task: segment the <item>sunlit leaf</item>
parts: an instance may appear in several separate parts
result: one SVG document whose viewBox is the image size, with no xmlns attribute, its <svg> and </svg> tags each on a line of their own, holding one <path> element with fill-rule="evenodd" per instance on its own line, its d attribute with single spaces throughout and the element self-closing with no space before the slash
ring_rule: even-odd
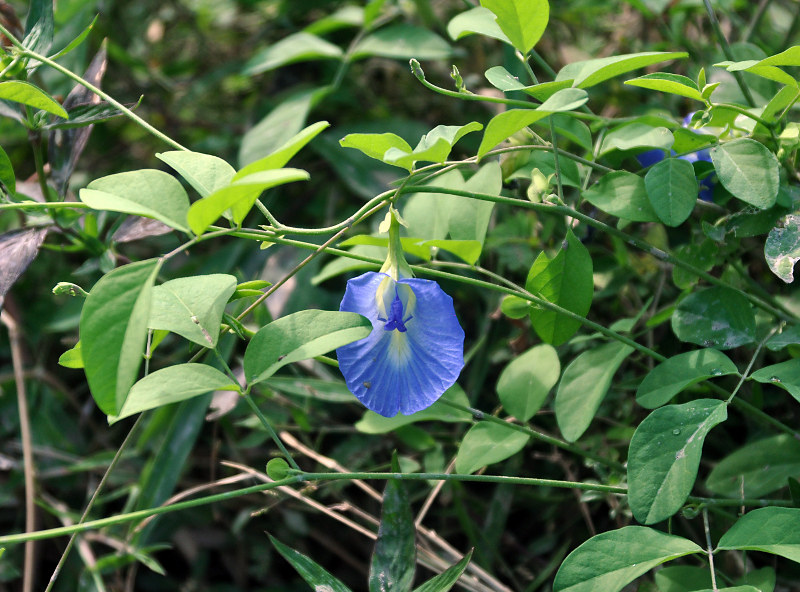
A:
<svg viewBox="0 0 800 592">
<path fill-rule="evenodd" d="M 796 508 L 774 507 L 765 507 L 750 511 L 739 519 L 720 539 L 717 550 L 755 550 L 781 556 L 796 562 L 800 562 L 800 529 L 796 528 L 800 520 L 800 509 Z"/>
<path fill-rule="evenodd" d="M 745 202 L 761 209 L 767 209 L 775 204 L 779 188 L 779 163 L 775 155 L 762 144 L 749 138 L 741 138 L 718 145 L 711 149 L 710 153 L 719 181 L 731 194 Z"/>
<path fill-rule="evenodd" d="M 749 301 L 740 293 L 729 288 L 714 287 L 692 293 L 679 303 L 672 318 L 672 328 L 678 338 L 682 341 L 694 343 L 706 347 L 715 347 L 719 349 L 729 349 L 755 342 L 755 318 Z"/>
<path fill-rule="evenodd" d="M 481 5 L 493 12 L 497 19 L 497 24 L 515 48 L 525 55 L 532 49 L 539 40 L 546 29 L 549 18 L 549 0 L 481 0 Z"/>
<path fill-rule="evenodd" d="M 464 474 L 470 474 L 485 466 L 502 461 L 521 451 L 530 438 L 528 434 L 493 423 L 487 422 L 482 422 L 473 426 L 464 436 L 461 442 L 456 460 L 456 472 Z"/>
<path fill-rule="evenodd" d="M 556 350 L 548 344 L 540 344 L 517 356 L 503 369 L 498 380 L 496 388 L 500 400 L 507 412 L 524 422 L 529 420 L 541 407 L 550 391 L 557 381 L 560 375 L 560 363 Z"/>
<path fill-rule="evenodd" d="M 698 184 L 692 164 L 685 160 L 674 158 L 668 158 L 659 162 L 650 168 L 645 177 L 645 186 L 647 190 L 647 195 L 654 210 L 661 221 L 668 226 L 679 226 L 690 216 L 694 208 L 698 195 Z"/>
</svg>

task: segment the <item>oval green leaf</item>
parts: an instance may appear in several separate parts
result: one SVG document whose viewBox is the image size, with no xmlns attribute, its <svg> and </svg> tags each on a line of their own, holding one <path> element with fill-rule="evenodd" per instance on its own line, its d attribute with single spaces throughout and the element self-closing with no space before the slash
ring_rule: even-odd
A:
<svg viewBox="0 0 800 592">
<path fill-rule="evenodd" d="M 631 440 L 628 458 L 628 499 L 635 518 L 643 524 L 651 524 L 665 520 L 680 510 L 693 488 L 696 478 L 705 437 L 712 428 L 727 418 L 727 406 L 723 400 L 701 399 L 680 405 L 668 405 L 655 410 L 638 426 Z"/>
<path fill-rule="evenodd" d="M 511 457 L 522 449 L 528 441 L 530 436 L 514 429 L 490 422 L 482 422 L 473 426 L 464 436 L 460 445 L 456 459 L 456 473 L 470 474 L 488 465 L 499 462 Z"/>
<path fill-rule="evenodd" d="M 197 191 L 201 198 L 205 197 L 218 190 L 229 185 L 235 173 L 235 169 L 224 160 L 215 156 L 196 152 L 178 150 L 161 153 L 157 153 L 156 156 L 175 170 Z"/>
<path fill-rule="evenodd" d="M 488 9 L 482 6 L 477 6 L 457 15 L 451 19 L 447 26 L 447 30 L 448 34 L 454 41 L 471 34 L 479 34 L 497 39 L 510 44 L 512 43 L 498 25 L 495 14 Z"/>
<path fill-rule="evenodd" d="M 696 83 L 686 76 L 663 72 L 657 72 L 626 81 L 625 84 L 668 93 L 693 99 L 704 102 L 703 97 Z"/>
<path fill-rule="evenodd" d="M 180 182 L 174 177 L 164 172 L 153 169 L 144 169 L 106 176 L 91 182 L 87 187 L 79 192 L 80 200 L 94 209 L 129 213 L 158 220 L 171 227 L 188 233 L 187 216 L 189 209 L 189 198 Z"/>
<path fill-rule="evenodd" d="M 90 390 L 99 408 L 108 416 L 117 415 L 136 379 L 143 357 L 147 334 L 147 322 L 149 317 L 152 287 L 161 265 L 160 260 L 147 260 L 123 266 L 108 273 L 95 284 L 85 301 L 80 318 L 81 353 Z"/>
<path fill-rule="evenodd" d="M 617 592 L 630 582 L 654 567 L 668 561 L 690 554 L 703 552 L 702 548 L 691 541 L 674 535 L 666 534 L 643 526 L 629 526 L 611 531 L 594 536 L 570 553 L 559 568 L 554 581 L 553 592 Z"/>
<path fill-rule="evenodd" d="M 682 341 L 720 349 L 729 349 L 752 343 L 756 340 L 755 331 L 755 318 L 750 303 L 742 294 L 729 288 L 714 287 L 693 293 L 679 303 L 672 317 L 672 328 L 677 337 Z"/>
<path fill-rule="evenodd" d="M 796 400 L 800 402 L 800 359 L 796 358 L 784 362 L 764 367 L 753 373 L 751 378 L 761 383 L 768 383 L 783 389 L 790 393 Z"/>
<path fill-rule="evenodd" d="M 287 364 L 315 357 L 329 352 L 339 347 L 366 337 L 372 330 L 372 324 L 367 318 L 355 313 L 335 311 L 305 310 L 278 319 L 259 330 L 249 343 L 244 355 L 244 369 L 247 382 L 253 384 L 267 379 L 279 369 Z"/>
<path fill-rule="evenodd" d="M 549 18 L 549 0 L 481 0 L 481 5 L 491 11 L 497 18 L 497 24 L 515 48 L 525 55 L 531 50 L 540 39 L 546 28 Z"/>
<path fill-rule="evenodd" d="M 800 509 L 796 508 L 772 507 L 766 507 L 750 511 L 738 520 L 721 538 L 716 550 L 755 550 L 781 556 L 796 562 L 800 562 L 800 529 L 796 528 L 800 521 Z"/>
<path fill-rule="evenodd" d="M 676 395 L 688 387 L 709 378 L 739 373 L 736 365 L 723 353 L 715 349 L 708 348 L 683 353 L 672 357 L 657 366 L 647 374 L 637 390 L 636 397 L 637 402 L 642 406 L 649 409 L 653 409 L 667 403 Z"/>
<path fill-rule="evenodd" d="M 612 342 L 581 353 L 565 369 L 555 397 L 554 410 L 559 428 L 566 441 L 575 442 L 588 428 L 609 388 L 612 378 L 622 363 L 633 350 L 630 346 L 617 342 Z"/>
<path fill-rule="evenodd" d="M 496 388 L 499 397 L 506 411 L 521 421 L 526 422 L 540 409 L 552 387 L 556 384 L 560 375 L 560 363 L 556 350 L 548 344 L 541 344 L 528 350 L 514 359 L 503 369 L 498 380 Z"/>
<path fill-rule="evenodd" d="M 706 487 L 715 494 L 733 498 L 740 497 L 754 498 L 766 495 L 787 486 L 787 480 L 800 474 L 800 442 L 787 434 L 781 434 L 747 444 L 726 457 L 713 468 L 706 481 Z"/>
<path fill-rule="evenodd" d="M 587 190 L 583 192 L 583 198 L 590 203 L 606 213 L 628 220 L 636 222 L 655 222 L 660 221 L 648 197 L 645 182 L 641 177 L 626 171 L 614 171 L 603 176 L 600 180 Z"/>
<path fill-rule="evenodd" d="M 526 283 L 526 289 L 552 303 L 581 316 L 585 316 L 589 311 L 593 295 L 593 270 L 592 261 L 587 249 L 569 229 L 565 243 L 556 255 L 551 259 L 545 252 L 541 252 L 529 271 Z M 569 318 L 556 311 L 537 307 L 531 308 L 530 317 L 534 329 L 543 341 L 555 346 L 563 344 L 581 327 L 580 321 Z"/>
<path fill-rule="evenodd" d="M 108 416 L 110 424 L 140 412 L 191 398 L 211 391 L 222 390 L 237 391 L 241 388 L 222 372 L 205 364 L 187 363 L 168 367 L 154 372 L 134 384 L 117 416 Z"/>
<path fill-rule="evenodd" d="M 159 329 L 174 332 L 204 347 L 215 348 L 220 331 L 220 324 L 226 304 L 236 289 L 236 277 L 224 273 L 173 279 L 153 288 L 151 310 L 148 326 L 152 329 Z"/>
<path fill-rule="evenodd" d="M 645 184 L 648 198 L 659 219 L 667 226 L 676 227 L 683 223 L 691 214 L 698 196 L 698 184 L 692 164 L 686 160 L 674 158 L 668 158 L 659 162 L 650 168 L 645 177 Z"/>
<path fill-rule="evenodd" d="M 739 138 L 712 148 L 710 153 L 719 181 L 730 193 L 741 200 L 758 208 L 767 209 L 775 204 L 779 188 L 779 162 L 773 153 L 760 143 L 748 138 Z"/>
</svg>

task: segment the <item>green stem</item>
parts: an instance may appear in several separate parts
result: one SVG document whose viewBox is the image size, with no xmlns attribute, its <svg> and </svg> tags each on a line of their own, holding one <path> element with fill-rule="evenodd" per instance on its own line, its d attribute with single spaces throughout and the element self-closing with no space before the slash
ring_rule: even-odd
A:
<svg viewBox="0 0 800 592">
<path fill-rule="evenodd" d="M 301 470 L 269 422 L 263 414 L 248 392 L 242 394 L 244 398 L 256 415 L 264 428 L 271 437 L 292 468 L 296 470 Z"/>
<path fill-rule="evenodd" d="M 0 204 L 0 211 L 5 210 L 13 210 L 17 209 L 22 210 L 49 210 L 66 209 L 70 208 L 75 209 L 91 209 L 88 205 L 82 202 L 50 202 L 46 203 L 36 202 L 23 202 L 19 203 L 10 203 Z"/>
<path fill-rule="evenodd" d="M 47 65 L 60 72 L 80 85 L 86 88 L 116 108 L 140 126 L 169 145 L 179 150 L 186 150 L 188 149 L 167 136 L 162 132 L 151 125 L 115 99 L 100 89 L 73 72 L 50 59 L 24 47 L 4 26 L 0 25 L 0 30 L 20 51 L 20 57 L 27 57 Z"/>
</svg>

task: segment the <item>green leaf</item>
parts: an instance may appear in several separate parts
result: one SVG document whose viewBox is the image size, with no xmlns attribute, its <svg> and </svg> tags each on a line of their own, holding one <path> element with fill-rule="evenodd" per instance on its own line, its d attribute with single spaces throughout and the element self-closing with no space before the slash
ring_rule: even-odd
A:
<svg viewBox="0 0 800 592">
<path fill-rule="evenodd" d="M 478 241 L 470 240 L 465 241 L 403 237 L 401 241 L 403 251 L 407 254 L 419 257 L 427 261 L 432 260 L 432 251 L 440 249 L 451 253 L 473 266 L 478 260 L 482 247 Z M 340 246 L 366 245 L 388 247 L 389 238 L 366 235 L 357 235 L 342 242 Z"/>
<path fill-rule="evenodd" d="M 665 72 L 657 72 L 626 81 L 625 84 L 668 93 L 693 99 L 704 102 L 702 95 L 699 88 L 695 82 L 688 77 Z"/>
<path fill-rule="evenodd" d="M 527 300 L 514 296 L 506 295 L 501 302 L 501 310 L 503 314 L 513 319 L 520 319 L 529 315 L 532 304 Z"/>
<path fill-rule="evenodd" d="M 82 358 L 80 341 L 78 341 L 74 347 L 66 351 L 59 357 L 58 364 L 66 368 L 79 369 L 84 367 Z"/>
<path fill-rule="evenodd" d="M 674 138 L 672 132 L 665 127 L 658 127 L 639 122 L 633 122 L 616 128 L 605 136 L 599 155 L 603 155 L 614 150 L 626 151 L 638 148 L 661 148 L 667 150 L 674 144 Z"/>
<path fill-rule="evenodd" d="M 636 398 L 637 402 L 645 408 L 652 409 L 668 403 L 673 397 L 690 386 L 707 379 L 725 375 L 738 374 L 738 370 L 735 364 L 723 353 L 715 349 L 710 348 L 691 351 L 676 355 L 661 363 L 648 373 L 637 389 Z"/>
<path fill-rule="evenodd" d="M 116 415 L 122 407 L 129 390 L 136 380 L 146 342 L 152 287 L 161 265 L 160 260 L 152 259 L 126 265 L 113 270 L 101 278 L 93 287 L 83 306 L 80 321 L 80 331 L 82 355 L 86 375 L 92 395 L 99 408 L 107 415 Z"/>
<path fill-rule="evenodd" d="M 271 376 L 280 368 L 288 364 L 325 354 L 339 347 L 366 337 L 372 330 L 372 325 L 369 320 L 355 313 L 334 311 L 304 310 L 278 319 L 260 329 L 248 344 L 244 358 L 244 367 L 247 384 L 253 384 L 265 380 Z"/>
<path fill-rule="evenodd" d="M 162 153 L 157 153 L 156 157 L 167 164 L 181 175 L 197 192 L 203 198 L 230 184 L 235 174 L 235 169 L 221 158 L 211 155 L 188 151 L 170 151 Z"/>
<path fill-rule="evenodd" d="M 341 59 L 344 53 L 339 47 L 309 32 L 297 32 L 257 52 L 247 61 L 242 70 L 242 75 L 251 76 L 266 72 L 293 63 L 305 61 L 327 59 Z"/>
<path fill-rule="evenodd" d="M 551 259 L 545 252 L 541 252 L 529 271 L 526 283 L 526 289 L 552 303 L 581 316 L 585 316 L 589 311 L 593 295 L 593 278 L 592 261 L 587 249 L 569 229 L 566 240 L 557 254 Z M 530 315 L 533 327 L 542 340 L 555 346 L 563 344 L 580 328 L 581 323 L 554 311 L 541 308 L 531 308 Z"/>
<path fill-rule="evenodd" d="M 793 274 L 794 266 L 800 258 L 800 216 L 794 215 L 787 215 L 780 220 L 780 226 L 776 226 L 770 231 L 765 243 L 764 252 L 766 261 L 771 271 L 787 284 L 792 283 L 794 279 Z"/>
<path fill-rule="evenodd" d="M 691 215 L 698 197 L 698 184 L 692 164 L 686 160 L 675 158 L 668 158 L 659 162 L 650 168 L 645 177 L 645 185 L 649 201 L 660 220 L 667 226 L 675 227 L 680 225 Z"/>
<path fill-rule="evenodd" d="M 773 592 L 776 584 L 776 575 L 775 570 L 771 567 L 765 567 L 758 569 L 751 569 L 741 577 L 737 579 L 734 583 L 740 585 L 747 585 L 754 586 L 757 592 Z"/>
<path fill-rule="evenodd" d="M 546 29 L 549 18 L 549 0 L 481 0 L 481 5 L 490 10 L 497 16 L 497 24 L 510 41 L 513 46 L 526 56 L 539 40 Z"/>
<path fill-rule="evenodd" d="M 290 467 L 287 461 L 281 457 L 276 457 L 268 461 L 266 467 L 266 472 L 269 478 L 275 481 L 280 481 L 290 476 Z"/>
<path fill-rule="evenodd" d="M 442 397 L 431 406 L 414 414 L 408 415 L 399 414 L 391 418 L 383 417 L 372 411 L 367 410 L 361 420 L 355 423 L 355 427 L 359 432 L 369 434 L 382 434 L 391 432 L 403 426 L 421 421 L 464 422 L 470 422 L 474 417 L 469 412 L 457 410 L 445 402 L 450 401 L 464 407 L 469 406 L 469 401 L 463 390 L 457 383 L 443 393 Z"/>
<path fill-rule="evenodd" d="M 566 441 L 575 442 L 588 428 L 609 388 L 612 378 L 622 363 L 633 350 L 630 346 L 617 342 L 612 342 L 586 351 L 577 356 L 565 369 L 555 397 L 554 410 L 559 428 Z"/>
<path fill-rule="evenodd" d="M 705 437 L 712 428 L 727 419 L 727 406 L 723 400 L 700 399 L 680 405 L 669 405 L 656 409 L 638 426 L 631 440 L 628 457 L 628 498 L 634 517 L 643 524 L 653 524 L 669 518 L 683 506 L 695 483 Z"/>
<path fill-rule="evenodd" d="M 353 148 L 359 150 L 370 157 L 384 162 L 384 155 L 390 148 L 395 148 L 404 152 L 410 153 L 412 150 L 411 146 L 402 138 L 392 133 L 356 133 L 349 134 L 340 140 L 340 146 L 347 148 Z"/>
<path fill-rule="evenodd" d="M 714 287 L 692 293 L 679 303 L 671 319 L 673 332 L 682 341 L 725 350 L 756 342 L 756 334 L 755 318 L 750 304 L 742 294 L 729 288 Z"/>
<path fill-rule="evenodd" d="M 800 358 L 796 358 L 784 362 L 764 367 L 753 373 L 750 378 L 761 383 L 770 383 L 789 392 L 794 398 L 800 402 Z"/>
<path fill-rule="evenodd" d="M 540 344 L 515 357 L 502 371 L 498 380 L 496 389 L 501 402 L 507 412 L 523 422 L 527 422 L 541 407 L 553 386 L 557 383 L 561 371 L 560 363 L 556 350 L 548 344 Z"/>
<path fill-rule="evenodd" d="M 800 562 L 800 529 L 796 528 L 800 520 L 800 509 L 796 508 L 772 507 L 766 507 L 750 511 L 739 519 L 721 538 L 716 550 L 755 550 L 781 556 L 796 562 Z"/>
<path fill-rule="evenodd" d="M 512 75 L 503 66 L 496 66 L 489 69 L 485 72 L 485 76 L 490 83 L 497 88 L 505 92 L 512 91 L 521 91 L 526 93 L 541 101 L 545 101 L 558 91 L 567 88 L 571 86 L 571 81 L 554 81 L 531 85 L 526 86 L 521 83 L 517 77 Z"/>
<path fill-rule="evenodd" d="M 520 451 L 526 444 L 531 436 L 527 434 L 498 424 L 487 422 L 474 424 L 464 436 L 460 445 L 456 459 L 456 473 L 470 474 L 485 466 L 505 460 Z"/>
<path fill-rule="evenodd" d="M 26 48 L 41 55 L 46 55 L 52 45 L 54 34 L 54 22 L 53 3 L 48 0 L 32 0 L 25 24 L 25 36 L 21 44 Z"/>
<path fill-rule="evenodd" d="M 16 181 L 13 166 L 5 150 L 0 147 L 0 181 L 11 194 L 16 193 Z"/>
<path fill-rule="evenodd" d="M 324 569 L 311 559 L 285 545 L 270 535 L 268 535 L 272 543 L 278 551 L 294 568 L 298 573 L 315 591 L 338 592 L 350 592 L 350 589 L 339 580 Z"/>
<path fill-rule="evenodd" d="M 441 573 L 416 588 L 413 592 L 448 592 L 457 581 L 468 565 L 473 552 L 472 548 L 460 561 Z"/>
<path fill-rule="evenodd" d="M 311 280 L 311 285 L 318 285 L 327 280 L 347 272 L 368 269 L 378 270 L 380 267 L 380 262 L 371 263 L 347 257 L 337 257 L 325 265 Z M 349 250 L 349 253 L 355 256 L 360 256 L 373 258 L 381 261 L 385 260 L 388 251 L 379 247 L 364 246 L 356 246 Z"/>
<path fill-rule="evenodd" d="M 21 81 L 7 81 L 5 82 L 0 82 L 0 99 L 7 100 L 23 104 L 39 109 L 66 119 L 68 119 L 69 115 L 60 104 L 48 94 L 32 84 Z"/>
<path fill-rule="evenodd" d="M 305 27 L 303 31 L 317 35 L 323 35 L 340 29 L 352 27 L 360 27 L 364 22 L 364 9 L 360 6 L 346 5 L 329 15 L 319 19 L 315 20 Z"/>
<path fill-rule="evenodd" d="M 371 56 L 376 56 L 397 59 L 440 60 L 448 58 L 452 55 L 452 50 L 447 41 L 427 29 L 406 24 L 394 24 L 380 29 L 361 40 L 352 51 L 352 56 L 354 60 Z"/>
<path fill-rule="evenodd" d="M 267 156 L 251 163 L 235 174 L 232 180 L 236 181 L 246 176 L 254 173 L 283 167 L 300 150 L 330 125 L 327 121 L 320 121 L 308 126 L 289 139 L 281 146 Z"/>
<path fill-rule="evenodd" d="M 187 363 L 164 368 L 151 373 L 134 384 L 118 414 L 109 417 L 109 423 L 112 424 L 122 419 L 143 411 L 153 409 L 172 403 L 181 401 L 216 390 L 240 391 L 240 387 L 222 372 L 206 364 Z"/>
<path fill-rule="evenodd" d="M 153 288 L 151 310 L 148 325 L 151 329 L 159 329 L 174 332 L 195 343 L 208 348 L 216 347 L 220 329 L 220 325 L 226 304 L 236 289 L 236 277 L 224 274 L 212 274 L 173 279 Z"/>
<path fill-rule="evenodd" d="M 189 209 L 189 198 L 180 182 L 172 176 L 164 172 L 152 168 L 110 175 L 93 181 L 79 193 L 80 200 L 93 209 L 128 213 L 155 219 L 171 227 L 188 233 L 187 216 Z"/>
<path fill-rule="evenodd" d="M 790 325 L 785 327 L 778 333 L 769 339 L 766 344 L 767 350 L 776 351 L 783 349 L 789 345 L 800 344 L 800 325 Z"/>
<path fill-rule="evenodd" d="M 71 41 L 61 50 L 55 54 L 48 58 L 55 61 L 67 54 L 81 45 L 91 32 L 99 17 L 99 14 L 94 17 L 91 23 L 87 26 Z"/>
<path fill-rule="evenodd" d="M 447 26 L 448 35 L 454 40 L 476 33 L 503 41 L 511 45 L 511 42 L 499 26 L 495 15 L 492 11 L 482 6 L 477 6 L 459 14 L 450 20 Z"/>
<path fill-rule="evenodd" d="M 448 220 L 448 229 L 450 237 L 454 240 L 465 241 L 477 241 L 483 247 L 492 214 L 494 203 L 472 198 L 459 196 L 450 210 Z M 493 161 L 485 164 L 471 177 L 467 180 L 463 188 L 467 191 L 492 195 L 500 195 L 503 183 L 502 171 L 499 162 Z M 437 184 L 440 176 L 432 181 Z"/>
<path fill-rule="evenodd" d="M 629 526 L 593 536 L 568 555 L 557 572 L 553 586 L 553 592 L 618 592 L 627 584 L 656 566 L 668 561 L 690 554 L 704 552 L 699 546 L 684 538 L 659 532 L 650 528 L 639 526 Z"/>
<path fill-rule="evenodd" d="M 380 526 L 371 561 L 369 579 L 369 592 L 410 592 L 414 579 L 416 563 L 416 529 L 405 485 L 401 480 L 388 478 L 384 492 Z M 392 470 L 398 473 L 399 469 L 394 459 Z"/>
<path fill-rule="evenodd" d="M 614 171 L 603 176 L 600 180 L 587 190 L 583 192 L 583 198 L 590 203 L 606 213 L 628 220 L 639 222 L 655 222 L 659 220 L 648 198 L 645 181 L 641 177 L 626 171 Z"/>
<path fill-rule="evenodd" d="M 779 188 L 779 163 L 775 155 L 759 142 L 748 138 L 740 138 L 714 147 L 710 150 L 711 158 L 720 182 L 730 193 L 739 199 L 760 209 L 766 209 L 776 204 Z"/>
<path fill-rule="evenodd" d="M 290 168 L 282 168 L 254 173 L 233 182 L 229 185 L 218 190 L 207 197 L 197 201 L 189 208 L 187 219 L 190 227 L 195 234 L 200 235 L 228 209 L 232 210 L 232 218 L 235 224 L 240 224 L 253 206 L 256 200 L 264 190 L 287 183 L 310 179 L 309 173 L 303 170 Z"/>
<path fill-rule="evenodd" d="M 787 434 L 779 434 L 759 441 L 748 443 L 723 459 L 713 468 L 706 481 L 706 488 L 718 495 L 735 498 L 743 496 L 749 498 L 762 497 L 786 486 L 788 478 L 797 476 L 800 472 L 800 442 Z"/>
<path fill-rule="evenodd" d="M 239 166 L 244 166 L 276 151 L 302 130 L 310 110 L 313 105 L 329 92 L 328 87 L 323 87 L 295 92 L 288 96 L 282 101 L 260 121 L 244 134 L 238 156 Z"/>
<path fill-rule="evenodd" d="M 463 136 L 474 131 L 478 131 L 483 128 L 482 124 L 475 122 L 471 122 L 462 126 L 451 126 L 439 125 L 423 136 L 413 151 L 409 153 L 400 148 L 389 148 L 383 156 L 382 160 L 387 163 L 404 168 L 410 171 L 416 161 L 443 162 L 447 159 L 455 143 Z"/>
<path fill-rule="evenodd" d="M 682 565 L 678 566 L 668 566 L 658 570 L 655 574 L 655 581 L 658 592 L 693 592 L 711 586 L 712 582 L 710 572 L 707 567 Z"/>
<path fill-rule="evenodd" d="M 487 126 L 481 143 L 478 150 L 479 159 L 496 146 L 517 132 L 539 120 L 555 112 L 574 110 L 588 101 L 588 95 L 578 89 L 566 88 L 558 91 L 535 109 L 512 109 L 499 114 L 492 118 Z"/>
<path fill-rule="evenodd" d="M 573 80 L 573 86 L 580 88 L 588 88 L 619 75 L 657 63 L 675 59 L 689 57 L 687 52 L 642 52 L 576 62 L 570 63 L 558 72 L 556 80 Z"/>
</svg>

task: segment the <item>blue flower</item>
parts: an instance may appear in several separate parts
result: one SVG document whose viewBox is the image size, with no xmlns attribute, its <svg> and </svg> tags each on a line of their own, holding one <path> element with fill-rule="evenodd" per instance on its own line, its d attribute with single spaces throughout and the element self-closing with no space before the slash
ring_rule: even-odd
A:
<svg viewBox="0 0 800 592">
<path fill-rule="evenodd" d="M 464 333 L 456 317 L 452 299 L 433 281 L 414 278 L 394 279 L 385 273 L 369 272 L 348 281 L 339 310 L 362 314 L 372 322 L 373 332 L 365 338 L 336 349 L 339 366 L 349 389 L 366 407 L 385 417 L 392 417 L 399 413 L 410 415 L 430 406 L 456 381 L 464 364 L 463 357 Z"/>
</svg>

